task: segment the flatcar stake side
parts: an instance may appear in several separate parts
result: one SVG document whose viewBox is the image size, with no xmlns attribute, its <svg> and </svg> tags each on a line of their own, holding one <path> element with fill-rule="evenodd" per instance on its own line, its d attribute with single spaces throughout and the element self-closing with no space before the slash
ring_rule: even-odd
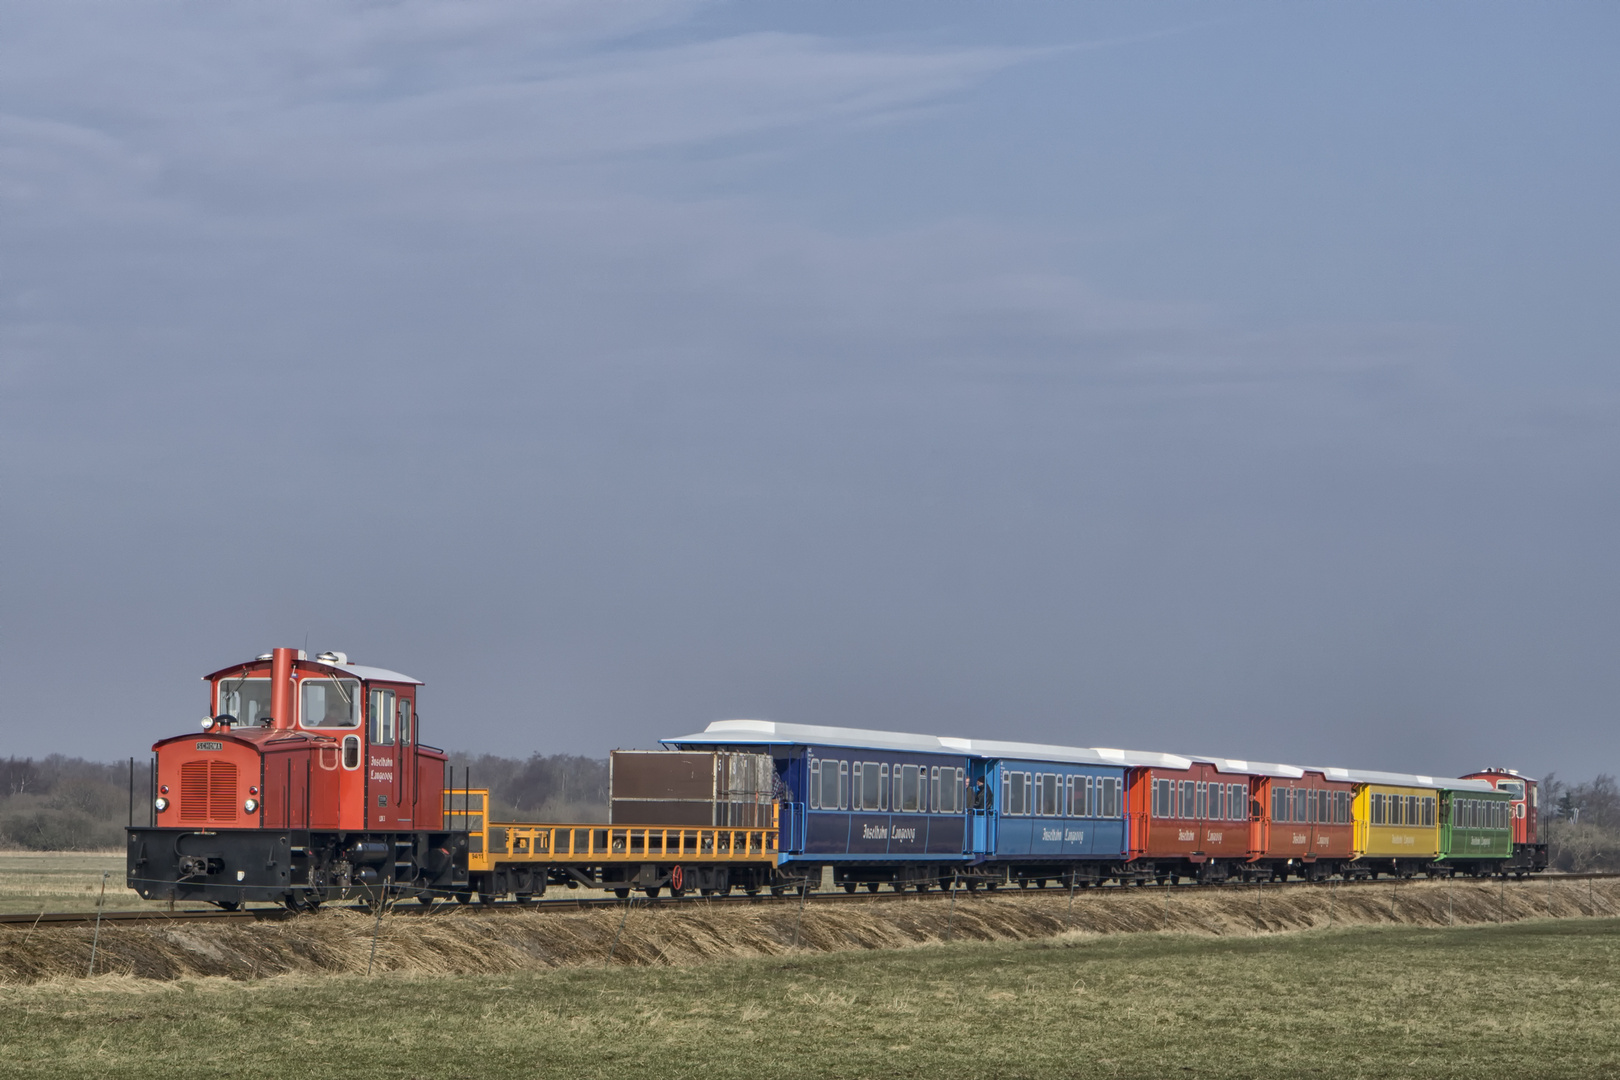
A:
<svg viewBox="0 0 1620 1080">
<path fill-rule="evenodd" d="M 248 901 L 273 901 L 299 911 L 335 898 L 534 898 L 553 884 L 682 896 L 812 890 L 827 872 L 846 892 L 961 887 L 1238 882 L 1533 873 L 1546 868 L 1546 847 L 1537 840 L 1537 782 L 1509 770 L 1488 769 L 1457 779 L 1117 750 L 975 740 L 748 720 L 716 721 L 699 733 L 664 740 L 664 751 L 614 752 L 610 824 L 503 823 L 489 820 L 487 791 L 447 782 L 447 756 L 419 740 L 418 679 L 353 663 L 343 654 L 278 649 L 209 675 L 209 714 L 200 733 L 157 741 L 149 824 L 128 829 L 128 884 L 145 898 L 211 902 L 229 911 Z"/>
</svg>

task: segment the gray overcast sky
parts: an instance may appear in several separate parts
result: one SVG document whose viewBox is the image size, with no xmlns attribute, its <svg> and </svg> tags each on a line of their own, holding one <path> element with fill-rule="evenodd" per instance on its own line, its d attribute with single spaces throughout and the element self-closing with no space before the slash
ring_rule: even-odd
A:
<svg viewBox="0 0 1620 1080">
<path fill-rule="evenodd" d="M 1620 8 L 1610 4 L 984 4 L 472 0 L 86 3 L 5 3 L 0 92 L 0 754 L 137 755 L 205 711 L 198 675 L 280 645 L 332 648 L 424 678 L 424 736 L 487 752 L 606 752 L 739 716 L 1446 773 L 1497 764 L 1580 777 L 1618 768 L 1620 271 Z"/>
</svg>

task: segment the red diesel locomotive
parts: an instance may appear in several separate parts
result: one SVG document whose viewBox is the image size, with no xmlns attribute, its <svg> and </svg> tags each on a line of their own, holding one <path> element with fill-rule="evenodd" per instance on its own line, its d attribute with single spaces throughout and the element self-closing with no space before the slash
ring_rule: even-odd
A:
<svg viewBox="0 0 1620 1080">
<path fill-rule="evenodd" d="M 322 653 L 312 660 L 299 650 L 278 648 L 249 662 L 209 674 L 210 715 L 199 734 L 163 739 L 154 745 L 153 825 L 129 829 L 128 884 L 145 898 L 211 901 L 230 910 L 247 901 L 272 901 L 300 910 L 354 889 L 366 895 L 415 891 L 422 899 L 466 888 L 467 833 L 447 829 L 444 810 L 446 754 L 419 741 L 416 696 L 420 681 L 396 672 L 352 664 L 343 653 Z"/>
</svg>

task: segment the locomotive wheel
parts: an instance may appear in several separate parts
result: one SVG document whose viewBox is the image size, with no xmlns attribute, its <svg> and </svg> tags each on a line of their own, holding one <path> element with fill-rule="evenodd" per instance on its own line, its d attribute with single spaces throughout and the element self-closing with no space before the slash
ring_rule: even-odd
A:
<svg viewBox="0 0 1620 1080">
<path fill-rule="evenodd" d="M 430 890 L 422 890 L 415 895 L 418 902 L 425 906 L 431 906 L 435 900 L 435 894 Z"/>
<path fill-rule="evenodd" d="M 457 892 L 453 894 L 457 903 L 463 905 L 471 904 L 472 896 L 471 892 Z"/>
</svg>

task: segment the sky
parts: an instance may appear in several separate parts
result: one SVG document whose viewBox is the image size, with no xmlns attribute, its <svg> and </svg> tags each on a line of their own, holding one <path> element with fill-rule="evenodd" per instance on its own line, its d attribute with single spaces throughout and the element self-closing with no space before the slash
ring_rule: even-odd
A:
<svg viewBox="0 0 1620 1080">
<path fill-rule="evenodd" d="M 123 758 L 193 726 L 208 706 L 198 676 L 280 646 L 333 650 L 422 679 L 423 739 L 479 753 L 607 753 L 738 717 L 1442 774 L 1498 765 L 1577 779 L 1620 770 L 1620 466 L 1620 64 L 1620 8 L 1604 3 L 1123 4 L 454 0 L 117 3 L 21 0 L 5 5 L 0 43 L 0 754 Z"/>
</svg>

